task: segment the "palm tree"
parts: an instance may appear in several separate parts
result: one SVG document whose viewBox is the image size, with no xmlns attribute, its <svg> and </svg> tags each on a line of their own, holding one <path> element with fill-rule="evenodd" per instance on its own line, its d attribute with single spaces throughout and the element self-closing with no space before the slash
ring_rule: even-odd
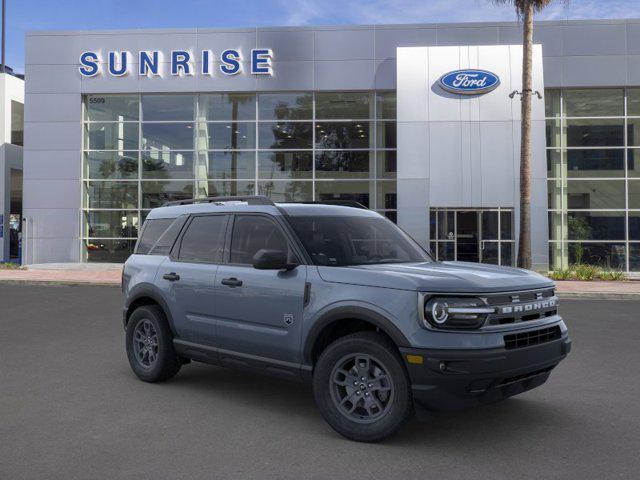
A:
<svg viewBox="0 0 640 480">
<path fill-rule="evenodd" d="M 533 21 L 534 13 L 540 11 L 550 4 L 554 0 L 492 0 L 497 4 L 511 4 L 515 7 L 518 18 L 523 21 L 523 56 L 521 106 L 521 151 L 520 174 L 520 210 L 519 243 L 517 263 L 520 268 L 530 269 L 532 264 L 531 253 L 531 107 L 532 85 L 532 61 Z"/>
</svg>

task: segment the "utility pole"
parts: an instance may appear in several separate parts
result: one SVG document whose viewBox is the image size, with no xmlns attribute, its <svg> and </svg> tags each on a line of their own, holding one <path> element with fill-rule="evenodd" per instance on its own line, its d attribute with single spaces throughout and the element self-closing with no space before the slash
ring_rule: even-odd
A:
<svg viewBox="0 0 640 480">
<path fill-rule="evenodd" d="M 5 73 L 6 69 L 5 58 L 5 39 L 6 35 L 5 33 L 6 27 L 6 23 L 5 19 L 6 15 L 6 0 L 2 0 L 2 28 L 1 51 L 1 56 L 0 73 Z"/>
</svg>

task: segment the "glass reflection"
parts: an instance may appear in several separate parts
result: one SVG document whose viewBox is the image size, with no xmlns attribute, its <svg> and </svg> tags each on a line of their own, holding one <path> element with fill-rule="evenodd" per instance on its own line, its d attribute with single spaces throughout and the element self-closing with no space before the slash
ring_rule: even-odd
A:
<svg viewBox="0 0 640 480">
<path fill-rule="evenodd" d="M 142 148 L 148 150 L 152 149 L 159 150 L 194 150 L 194 123 L 142 123 Z"/>
<path fill-rule="evenodd" d="M 187 151 L 163 150 L 142 151 L 143 178 L 154 179 L 194 179 L 194 153 Z"/>
<path fill-rule="evenodd" d="M 92 150 L 138 150 L 138 123 L 121 123 L 95 123 L 85 124 L 85 148 Z"/>
<path fill-rule="evenodd" d="M 262 120 L 311 120 L 313 116 L 313 97 L 311 93 L 271 93 L 267 94 L 259 94 L 258 101 L 259 118 Z"/>
<path fill-rule="evenodd" d="M 195 117 L 195 95 L 171 94 L 154 94 L 152 95 L 142 95 L 142 117 L 143 121 L 193 121 Z"/>
<path fill-rule="evenodd" d="M 238 123 L 230 122 L 228 123 L 203 123 L 198 125 L 199 133 L 199 138 L 198 145 L 200 149 L 215 150 L 255 149 L 255 123 Z"/>
<path fill-rule="evenodd" d="M 255 98 L 255 94 L 247 93 L 218 93 L 214 94 L 203 94 L 199 95 L 199 109 L 198 119 L 204 121 L 246 120 L 255 120 L 256 116 Z"/>
<path fill-rule="evenodd" d="M 157 208 L 168 202 L 193 198 L 193 182 L 179 181 L 142 181 L 142 208 Z"/>
<path fill-rule="evenodd" d="M 365 151 L 323 151 L 316 154 L 316 178 L 368 178 L 373 175 L 370 172 L 370 167 L 372 163 L 372 153 Z"/>
<path fill-rule="evenodd" d="M 137 152 L 101 152 L 93 151 L 84 153 L 84 158 L 85 178 L 94 179 L 133 179 L 138 177 L 138 156 Z"/>
<path fill-rule="evenodd" d="M 259 124 L 259 149 L 312 149 L 312 123 L 292 122 L 279 122 L 275 123 L 269 122 L 263 122 Z"/>
<path fill-rule="evenodd" d="M 258 192 L 260 195 L 264 195 L 276 202 L 289 202 L 312 201 L 312 182 L 306 181 L 269 181 L 267 182 L 259 182 L 258 187 Z"/>
<path fill-rule="evenodd" d="M 87 237 L 99 238 L 102 237 L 111 237 L 136 238 L 138 233 L 138 216 L 137 212 L 125 211 L 84 211 L 85 221 L 85 233 Z"/>
<path fill-rule="evenodd" d="M 311 152 L 287 152 L 260 152 L 258 157 L 259 173 L 259 178 L 265 179 L 312 178 L 313 156 Z"/>
<path fill-rule="evenodd" d="M 338 149 L 369 148 L 373 148 L 370 132 L 370 126 L 369 122 L 322 122 L 316 124 L 316 148 L 323 149 Z"/>
<path fill-rule="evenodd" d="M 373 95 L 369 92 L 318 92 L 316 95 L 316 119 L 369 119 L 374 117 L 373 106 Z"/>
<path fill-rule="evenodd" d="M 138 204 L 138 181 L 132 181 L 122 182 L 116 181 L 90 181 L 86 183 L 86 196 L 85 205 L 89 208 L 137 209 Z"/>
<path fill-rule="evenodd" d="M 88 121 L 113 121 L 117 122 L 128 121 L 137 121 L 139 118 L 139 103 L 137 95 L 87 95 L 85 101 L 85 114 Z"/>
<path fill-rule="evenodd" d="M 199 165 L 206 169 L 208 179 L 253 179 L 255 176 L 255 152 L 249 152 L 231 151 L 221 152 L 199 152 Z"/>
</svg>

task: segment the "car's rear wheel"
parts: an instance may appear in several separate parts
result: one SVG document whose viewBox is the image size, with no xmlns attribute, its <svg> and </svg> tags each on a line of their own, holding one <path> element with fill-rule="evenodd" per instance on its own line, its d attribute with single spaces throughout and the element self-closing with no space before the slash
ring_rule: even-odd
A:
<svg viewBox="0 0 640 480">
<path fill-rule="evenodd" d="M 340 338 L 326 348 L 318 360 L 314 373 L 313 386 L 316 402 L 324 418 L 338 433 L 352 440 L 368 442 L 380 441 L 392 434 L 408 420 L 413 412 L 413 406 L 409 378 L 395 347 L 383 335 L 373 332 L 360 332 Z"/>
<path fill-rule="evenodd" d="M 127 324 L 126 337 L 126 349 L 129 362 L 133 371 L 141 380 L 149 382 L 157 382 L 166 380 L 176 375 L 180 369 L 181 363 L 173 347 L 173 339 L 172 334 L 162 311 L 159 307 L 152 305 L 146 305 L 136 309 L 131 315 Z"/>
</svg>

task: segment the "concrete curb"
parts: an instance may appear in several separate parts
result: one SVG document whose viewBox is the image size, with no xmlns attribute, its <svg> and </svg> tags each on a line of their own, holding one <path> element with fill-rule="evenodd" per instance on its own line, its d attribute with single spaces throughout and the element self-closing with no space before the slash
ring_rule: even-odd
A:
<svg viewBox="0 0 640 480">
<path fill-rule="evenodd" d="M 36 286 L 85 286 L 108 287 L 114 287 L 119 288 L 121 287 L 120 283 L 104 282 L 93 282 L 70 280 L 38 280 L 16 279 L 0 279 L 0 286 L 4 284 L 9 285 Z"/>
<path fill-rule="evenodd" d="M 565 300 L 577 300 L 581 299 L 586 300 L 613 300 L 636 301 L 640 301 L 640 293 L 620 293 L 598 292 L 557 292 L 558 298 Z"/>
</svg>

